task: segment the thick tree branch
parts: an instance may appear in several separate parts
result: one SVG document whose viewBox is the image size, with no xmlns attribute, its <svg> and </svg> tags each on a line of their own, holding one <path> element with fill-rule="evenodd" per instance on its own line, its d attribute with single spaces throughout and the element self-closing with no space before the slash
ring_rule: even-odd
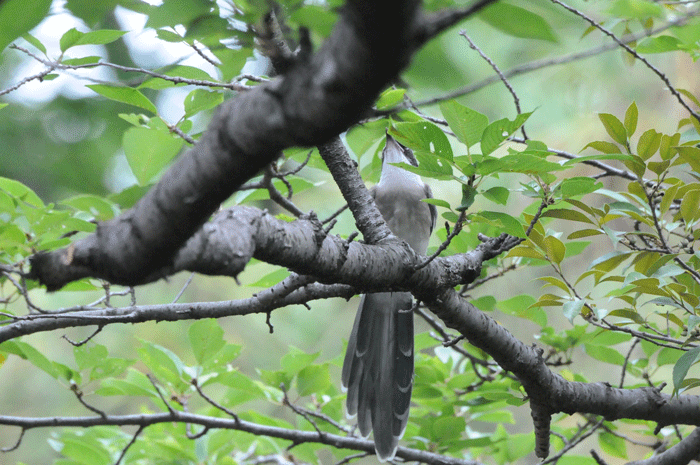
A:
<svg viewBox="0 0 700 465">
<path fill-rule="evenodd" d="M 504 237 L 484 243 L 477 251 L 438 259 L 422 270 L 414 272 L 413 265 L 419 258 L 406 243 L 396 240 L 386 241 L 379 245 L 372 246 L 356 242 L 348 242 L 336 236 L 328 235 L 319 221 L 313 216 L 299 219 L 290 223 L 276 218 L 266 212 L 251 207 L 239 206 L 221 212 L 194 235 L 176 255 L 171 265 L 158 270 L 156 274 L 142 277 L 141 284 L 185 270 L 212 275 L 236 277 L 252 257 L 274 264 L 286 267 L 300 274 L 316 276 L 318 280 L 328 284 L 341 283 L 356 286 L 362 293 L 393 288 L 407 289 L 417 286 L 429 286 L 434 289 L 472 282 L 479 274 L 482 262 L 501 253 L 508 240 Z M 51 264 L 56 267 L 56 276 L 63 269 L 71 269 L 59 261 Z"/>
<path fill-rule="evenodd" d="M 319 152 L 345 199 L 355 219 L 358 230 L 363 234 L 366 242 L 374 244 L 390 236 L 391 232 L 382 217 L 371 196 L 357 170 L 357 163 L 351 159 L 340 139 L 337 137 L 319 147 Z"/>
<path fill-rule="evenodd" d="M 435 297 L 435 293 L 415 294 L 431 310 L 449 326 L 464 335 L 471 344 L 485 351 L 497 361 L 500 366 L 516 375 L 521 382 L 529 397 L 531 403 L 535 403 L 538 415 L 542 406 L 548 407 L 550 414 L 561 412 L 569 414 L 584 412 L 602 416 L 609 420 L 624 418 L 654 421 L 660 425 L 681 424 L 700 425 L 700 396 L 669 396 L 654 388 L 622 389 L 613 387 L 606 383 L 585 383 L 568 381 L 548 368 L 537 349 L 526 345 L 513 336 L 507 329 L 463 299 L 452 289 L 446 289 Z"/>
<path fill-rule="evenodd" d="M 76 277 L 88 275 L 103 278 L 113 283 L 131 285 L 139 283 L 170 263 L 175 252 L 196 232 L 223 200 L 275 158 L 285 147 L 318 145 L 324 143 L 357 121 L 367 112 L 377 95 L 408 63 L 415 49 L 419 0 L 374 2 L 355 0 L 347 3 L 331 36 L 317 53 L 308 58 L 302 56 L 285 75 L 241 94 L 223 104 L 204 135 L 192 149 L 181 156 L 156 185 L 135 207 L 117 218 L 99 225 L 96 233 L 76 242 L 66 249 L 33 256 L 31 276 L 54 291 Z"/>
<path fill-rule="evenodd" d="M 677 444 L 666 451 L 657 455 L 655 455 L 648 459 L 638 461 L 630 462 L 626 465 L 670 465 L 691 463 L 693 459 L 697 459 L 700 455 L 700 428 L 696 428 L 693 432 Z"/>
</svg>

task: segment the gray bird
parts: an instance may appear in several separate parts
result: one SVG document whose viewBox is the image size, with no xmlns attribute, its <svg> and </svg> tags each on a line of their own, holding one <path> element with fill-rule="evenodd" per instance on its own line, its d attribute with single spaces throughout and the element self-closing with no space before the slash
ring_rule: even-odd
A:
<svg viewBox="0 0 700 465">
<path fill-rule="evenodd" d="M 363 295 L 349 340 L 342 371 L 342 384 L 347 390 L 347 411 L 350 416 L 356 415 L 360 432 L 366 438 L 373 429 L 376 454 L 382 462 L 394 458 L 399 439 L 403 434 L 407 423 L 413 382 L 414 362 L 414 336 L 411 292 L 386 292 Z M 417 161 L 412 151 L 400 144 L 387 134 L 383 157 L 380 181 L 371 191 L 379 210 L 394 235 L 406 241 L 416 253 L 425 254 L 436 219 L 436 207 L 421 200 L 432 197 L 431 189 L 417 175 L 392 164 L 403 162 L 417 167 Z"/>
</svg>

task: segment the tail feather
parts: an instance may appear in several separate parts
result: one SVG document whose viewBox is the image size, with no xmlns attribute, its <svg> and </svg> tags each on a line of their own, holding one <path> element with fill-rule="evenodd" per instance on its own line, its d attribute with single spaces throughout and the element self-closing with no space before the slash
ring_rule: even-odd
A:
<svg viewBox="0 0 700 465">
<path fill-rule="evenodd" d="M 377 293 L 363 296 L 350 337 L 342 371 L 342 383 L 347 389 L 347 410 L 350 415 L 357 414 L 360 433 L 365 437 L 374 429 L 375 448 L 379 458 L 383 461 L 393 458 L 400 438 L 405 430 L 408 417 L 413 380 L 413 318 L 411 310 L 412 300 L 410 293 Z"/>
</svg>

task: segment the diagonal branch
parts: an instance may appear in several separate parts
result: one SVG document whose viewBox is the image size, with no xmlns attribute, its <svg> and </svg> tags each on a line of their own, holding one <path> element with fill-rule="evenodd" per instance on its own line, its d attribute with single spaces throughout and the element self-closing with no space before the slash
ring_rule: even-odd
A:
<svg viewBox="0 0 700 465">
<path fill-rule="evenodd" d="M 135 207 L 115 219 L 99 224 L 96 232 L 64 249 L 33 256 L 30 276 L 39 280 L 51 291 L 66 283 L 66 276 L 55 275 L 51 263 L 62 262 L 69 268 L 63 270 L 69 280 L 82 275 L 99 277 L 116 284 L 130 285 L 140 283 L 148 276 L 157 277 L 160 269 L 170 264 L 176 252 L 201 226 L 226 198 L 273 160 L 285 147 L 320 145 L 364 117 L 381 90 L 408 64 L 415 49 L 415 34 L 420 2 L 416 0 L 389 0 L 382 2 L 354 0 L 348 1 L 332 34 L 315 55 L 301 54 L 285 75 L 240 94 L 221 105 L 207 130 L 194 147 L 182 155 Z"/>
</svg>

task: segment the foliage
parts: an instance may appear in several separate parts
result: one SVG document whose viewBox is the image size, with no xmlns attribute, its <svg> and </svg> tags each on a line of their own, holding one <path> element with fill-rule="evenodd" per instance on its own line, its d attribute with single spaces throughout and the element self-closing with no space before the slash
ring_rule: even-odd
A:
<svg viewBox="0 0 700 465">
<path fill-rule="evenodd" d="M 658 116 L 646 114 L 619 88 L 626 107 L 617 113 L 604 105 L 596 109 L 598 124 L 584 144 L 553 147 L 564 140 L 535 129 L 541 111 L 534 104 L 522 112 L 514 92 L 517 112 L 465 99 L 470 89 L 447 92 L 439 88 L 455 81 L 425 86 L 423 78 L 442 79 L 434 69 L 456 70 L 445 40 L 431 58 L 419 53 L 403 84 L 388 89 L 377 99 L 375 117 L 349 130 L 344 140 L 357 159 L 364 178 L 377 181 L 379 150 L 386 131 L 413 150 L 420 165 L 403 167 L 446 186 L 433 201 L 447 226 L 438 228 L 431 254 L 445 240 L 443 256 L 463 253 L 479 245 L 478 235 L 495 236 L 504 232 L 524 240 L 509 252 L 484 264 L 480 280 L 459 289 L 481 310 L 509 325 L 533 327 L 548 366 L 570 381 L 602 380 L 628 388 L 671 382 L 674 395 L 698 387 L 700 279 L 700 133 L 698 88 L 681 89 L 672 82 L 652 81 L 685 113 L 673 121 L 674 130 L 653 127 Z M 3 26 L 15 21 L 17 0 L 0 3 L 0 46 L 14 41 L 1 58 L 15 66 L 23 56 L 42 63 L 43 70 L 32 78 L 48 82 L 82 70 L 109 68 L 119 73 L 97 83 L 87 79 L 86 109 L 100 101 L 95 117 L 108 119 L 105 145 L 93 151 L 94 138 L 76 141 L 68 151 L 89 153 L 94 160 L 73 165 L 72 172 L 85 165 L 85 181 L 56 172 L 56 183 L 33 185 L 25 169 L 7 161 L 19 154 L 2 154 L 0 186 L 0 280 L 3 307 L 0 325 L 45 315 L 38 285 L 17 277 L 31 253 L 67 246 L 78 235 L 95 231 L 95 222 L 109 219 L 133 205 L 181 150 L 197 141 L 212 110 L 231 95 L 268 80 L 251 29 L 268 12 L 269 2 L 235 0 L 231 3 L 165 0 L 161 5 L 122 1 L 100 2 L 68 1 L 65 8 L 83 24 L 65 31 L 55 45 L 29 32 L 46 12 L 40 7 L 12 30 Z M 205 319 L 178 326 L 188 339 L 177 351 L 142 336 L 130 356 L 94 334 L 73 346 L 72 358 L 59 357 L 30 338 L 15 338 L 0 344 L 0 370 L 8 370 L 11 359 L 21 358 L 53 379 L 48 389 L 65 389 L 99 417 L 112 416 L 111 398 L 130 406 L 125 412 L 145 414 L 174 411 L 230 421 L 228 429 L 206 421 L 160 422 L 128 430 L 129 420 L 82 429 L 58 429 L 48 440 L 58 463 L 239 463 L 270 455 L 303 462 L 351 460 L 358 450 L 331 447 L 318 441 L 291 442 L 282 432 L 292 430 L 347 436 L 353 432 L 338 382 L 341 359 L 290 347 L 275 369 L 243 370 L 238 363 L 243 350 L 217 320 Z M 488 354 L 465 343 L 421 310 L 431 329 L 418 335 L 413 409 L 402 445 L 416 450 L 497 463 L 524 463 L 535 448 L 535 439 L 519 407 L 527 404 L 520 382 L 497 365 Z M 596 15 L 639 56 L 622 52 L 637 68 L 647 69 L 639 57 L 664 56 L 700 57 L 698 5 L 668 5 L 642 0 L 618 0 Z M 570 449 L 592 433 L 606 457 L 629 459 L 651 454 L 661 441 L 668 447 L 678 442 L 682 427 L 657 429 L 653 423 L 627 419 L 614 422 L 584 414 L 578 424 L 563 414 L 554 418 L 552 462 L 593 464 L 593 459 L 573 454 Z M 463 26 L 518 44 L 542 45 L 554 55 L 573 29 L 578 37 L 606 35 L 558 5 L 542 1 L 523 7 L 500 1 Z M 274 180 L 261 174 L 231 200 L 267 206 L 283 218 L 295 214 L 290 202 L 306 205 L 328 176 L 318 154 L 291 148 L 273 167 Z M 174 62 L 146 68 L 131 61 L 128 28 L 116 29 L 114 7 L 141 13 L 155 41 L 182 45 L 209 64 L 201 67 Z M 310 2 L 288 0 L 277 11 L 292 43 L 300 27 L 308 28 L 316 45 L 331 33 L 340 1 Z M 80 309 L 111 308 L 110 300 L 121 292 L 95 280 L 82 280 L 58 293 L 77 302 L 76 291 L 105 295 Z M 22 102 L 9 100 L 23 76 L 5 77 L 1 114 L 14 124 L 29 124 Z M 134 184 L 111 194 L 101 182 L 110 160 L 122 155 Z M 524 270 L 537 278 L 514 294 L 497 292 Z M 77 104 L 57 95 L 42 111 L 65 111 L 80 116 Z M 273 286 L 288 275 L 286 270 L 252 278 L 255 287 Z M 428 11 L 457 7 L 461 1 L 425 1 Z M 158 102 L 178 98 L 178 117 Z M 607 369 L 591 373 L 583 353 Z M 351 232 L 352 219 L 341 215 L 343 235 Z M 59 143 L 42 139 L 36 144 L 42 152 Z M 511 73 L 496 70 L 510 90 Z M 648 447 L 632 452 L 630 445 L 641 442 Z M 61 153 L 57 170 L 71 156 Z M 283 212 L 273 201 L 284 196 Z M 457 223 L 462 230 L 447 242 Z M 670 71 L 654 68 L 664 79 Z M 535 60 L 532 71 L 546 66 Z"/>
</svg>

